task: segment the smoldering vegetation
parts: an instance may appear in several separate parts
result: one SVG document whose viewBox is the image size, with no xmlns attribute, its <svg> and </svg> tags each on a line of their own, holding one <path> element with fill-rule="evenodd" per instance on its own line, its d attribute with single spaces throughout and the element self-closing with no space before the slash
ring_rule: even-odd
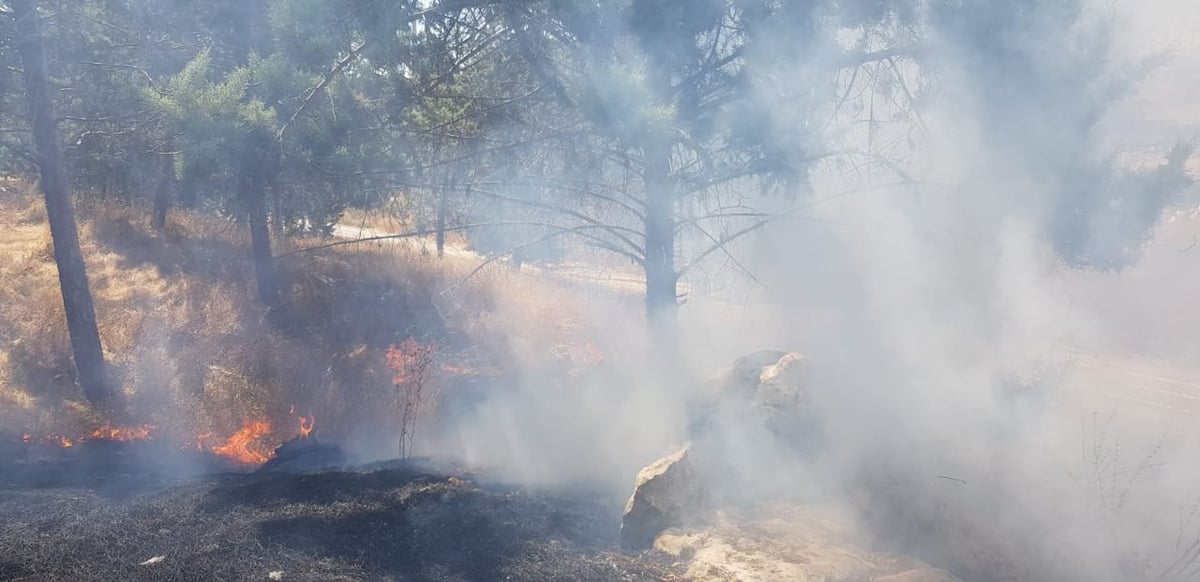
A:
<svg viewBox="0 0 1200 582">
<path fill-rule="evenodd" d="M 299 477 L 292 475 L 217 478 L 129 497 L 86 491 L 53 489 L 0 492 L 6 523 L 0 537 L 0 575 L 12 580 L 194 580 L 198 579 L 377 580 L 591 579 L 660 580 L 672 572 L 669 564 L 637 559 L 607 550 L 615 534 L 609 517 L 614 510 L 590 495 L 560 496 L 510 490 L 484 489 L 469 481 L 420 473 L 411 469 L 380 468 L 370 473 L 329 472 Z"/>
<path fill-rule="evenodd" d="M 37 173 L 22 128 L 5 147 L 7 236 L 0 380 L 0 418 L 9 430 L 0 480 L 0 576 L 21 579 L 261 578 L 308 579 L 772 579 L 800 571 L 848 581 L 915 572 L 968 580 L 1190 580 L 1200 578 L 1200 474 L 1195 467 L 1200 391 L 1196 261 L 1195 114 L 1172 89 L 1194 85 L 1200 53 L 1173 38 L 1198 9 L 1164 0 L 1147 10 L 1074 0 L 738 2 L 219 2 L 201 11 L 145 0 L 118 4 L 43 2 L 52 80 L 92 98 L 57 96 L 103 349 L 121 405 L 84 399 L 55 278 L 54 245 L 30 186 Z M 682 472 L 688 513 L 642 553 L 617 550 L 623 503 L 643 467 L 688 442 L 698 470 Z M 301 474 L 255 472 L 283 442 L 335 446 L 339 466 Z M 759 349 L 803 353 L 803 375 L 782 375 L 779 357 L 746 367 L 745 390 L 711 375 Z M 18 124 L 20 91 L 5 91 L 4 105 Z"/>
</svg>

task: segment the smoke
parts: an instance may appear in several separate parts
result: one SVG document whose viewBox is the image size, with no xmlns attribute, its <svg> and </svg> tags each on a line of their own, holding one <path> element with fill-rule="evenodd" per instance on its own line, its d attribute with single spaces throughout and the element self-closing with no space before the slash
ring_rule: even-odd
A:
<svg viewBox="0 0 1200 582">
<path fill-rule="evenodd" d="M 1195 281 L 1165 266 L 1181 264 L 1174 249 L 1145 244 L 1185 187 L 1185 148 L 1151 180 L 1119 166 L 1098 125 L 1135 89 L 1140 56 L 1105 51 L 1145 47 L 1141 39 L 1106 40 L 1115 30 L 1103 13 L 1078 11 L 1065 2 L 967 3 L 935 15 L 933 71 L 942 96 L 922 112 L 929 146 L 920 152 L 927 173 L 919 186 L 883 189 L 812 207 L 820 226 L 765 235 L 757 269 L 771 274 L 767 295 L 792 310 L 822 312 L 827 317 L 784 319 L 791 343 L 809 353 L 818 372 L 812 386 L 831 422 L 830 447 L 814 469 L 831 487 L 870 492 L 870 526 L 893 535 L 895 542 L 970 579 L 1183 579 L 1195 573 L 1177 564 L 1196 532 L 1181 509 L 1194 505 L 1197 473 L 1182 469 L 1193 435 L 1167 410 L 1152 424 L 1131 400 L 1129 377 L 1088 376 L 1070 354 L 1077 350 L 1124 350 L 1193 342 L 1176 327 L 1158 324 L 1182 315 L 1153 301 Z M 853 185 L 837 177 L 819 177 L 816 197 L 830 196 Z M 1124 310 L 1139 310 L 1139 345 L 1131 346 Z M 1126 400 L 1101 400 L 1080 395 L 1082 391 L 1108 392 Z M 1101 306 L 1084 298 L 1124 296 Z M 1077 267 L 1125 269 L 1081 272 Z"/>
<path fill-rule="evenodd" d="M 688 272 L 680 287 L 687 298 L 678 324 L 678 359 L 646 332 L 643 303 L 603 285 L 571 284 L 556 290 L 578 314 L 544 310 L 537 290 L 510 289 L 489 315 L 505 337 L 505 366 L 517 371 L 453 410 L 451 423 L 421 429 L 419 449 L 498 469 L 502 477 L 526 483 L 597 482 L 625 494 L 639 468 L 689 438 L 689 413 L 702 379 L 742 354 L 761 349 L 796 350 L 809 355 L 812 394 L 823 432 L 804 443 L 720 416 L 719 448 L 729 460 L 708 485 L 737 500 L 781 498 L 852 507 L 881 542 L 953 570 L 967 579 L 1108 580 L 1194 578 L 1200 475 L 1189 457 L 1199 439 L 1177 408 L 1196 400 L 1195 354 L 1200 349 L 1195 238 L 1190 221 L 1163 222 L 1194 193 L 1187 190 L 1188 143 L 1200 122 L 1200 47 L 1193 32 L 1200 24 L 1196 1 L 943 0 L 924 2 L 792 2 L 792 12 L 757 29 L 743 56 L 746 74 L 722 78 L 753 96 L 710 116 L 705 99 L 660 106 L 661 87 L 648 87 L 668 61 L 693 59 L 692 37 L 731 3 L 706 2 L 694 12 L 668 15 L 637 1 L 630 31 L 589 41 L 613 50 L 568 54 L 580 67 L 539 66 L 538 76 L 580 73 L 592 82 L 581 97 L 555 86 L 554 103 L 574 100 L 598 134 L 525 159 L 503 147 L 478 166 L 502 184 L 472 191 L 470 213 L 502 219 L 499 200 L 541 212 L 511 217 L 535 232 L 557 217 L 564 184 L 619 183 L 603 196 L 645 186 L 626 158 L 647 127 L 688 115 L 696 131 L 685 138 L 737 149 L 755 143 L 784 178 L 773 184 L 747 177 L 681 206 L 681 214 L 752 208 L 777 219 Z M 278 366 L 315 386 L 363 365 L 349 360 L 341 371 L 299 354 Z M 263 20 L 312 20 L 304 5 L 275 2 L 270 14 L 212 14 L 238 28 Z M 508 112 L 487 118 L 495 143 L 518 143 L 542 127 L 536 122 L 504 125 Z M 531 338 L 538 328 L 586 326 L 556 355 Z M 592 198 L 585 208 L 627 231 L 644 227 L 641 220 Z M 623 20 L 604 9 L 548 3 L 580 22 Z M 240 62 L 267 45 L 267 37 L 246 33 L 224 59 Z M 325 68 L 327 51 L 304 36 L 278 39 Z M 360 328 L 399 327 L 376 313 L 400 313 L 407 302 L 382 301 Z M 714 240 L 688 230 L 677 245 L 683 255 L 711 246 Z M 572 36 L 568 30 L 521 39 L 534 44 Z M 893 53 L 847 68 L 846 56 Z M 150 334 L 147 353 L 174 340 Z M 266 344 L 270 338 L 249 327 L 239 333 Z M 677 167 L 710 163 L 678 154 Z M 496 248 L 517 242 L 497 235 Z"/>
<path fill-rule="evenodd" d="M 1184 125 L 1155 126 L 1153 149 L 1131 125 L 1150 102 L 1161 117 L 1197 123 L 1194 106 L 1146 60 L 1165 48 L 1173 52 L 1168 71 L 1196 70 L 1200 55 L 1187 37 L 1200 12 L 1187 1 L 1085 7 L 1066 1 L 973 2 L 928 6 L 921 65 L 897 68 L 889 105 L 850 114 L 897 120 L 896 96 L 907 91 L 920 116 L 865 131 L 798 137 L 800 119 L 837 113 L 838 96 L 850 81 L 840 77 L 826 94 L 811 89 L 828 62 L 756 62 L 779 86 L 764 87 L 756 103 L 781 148 L 810 148 L 815 137 L 837 146 L 869 149 L 873 140 L 897 140 L 915 183 L 898 185 L 876 166 L 850 171 L 831 163 L 812 167 L 808 188 L 792 197 L 746 195 L 758 208 L 789 209 L 803 203 L 806 212 L 735 246 L 742 261 L 760 282 L 749 285 L 741 272 L 711 266 L 684 281 L 691 293 L 679 325 L 687 371 L 661 367 L 639 329 L 636 305 L 595 302 L 592 313 L 619 363 L 597 377 L 563 385 L 532 369 L 512 391 L 489 399 L 461 425 L 458 444 L 469 458 L 509 466 L 516 477 L 543 481 L 601 478 L 621 488 L 637 468 L 684 438 L 689 384 L 744 353 L 763 348 L 803 351 L 813 364 L 812 390 L 825 421 L 824 449 L 801 460 L 754 434 L 731 434 L 725 445 L 737 462 L 727 485 L 761 481 L 772 494 L 823 489 L 824 499 L 853 505 L 887 542 L 976 579 L 1183 579 L 1196 573 L 1181 563 L 1198 534 L 1186 508 L 1195 505 L 1200 476 L 1186 461 L 1195 437 L 1175 411 L 1149 409 L 1128 374 L 1096 372 L 1123 366 L 1117 356 L 1079 356 L 1083 353 L 1139 353 L 1176 358 L 1196 353 L 1188 301 L 1200 283 L 1173 227 L 1160 220 L 1183 200 L 1188 149 L 1166 155 L 1173 142 L 1191 139 Z M 1118 153 L 1141 152 L 1157 163 L 1134 170 Z M 872 35 L 850 29 L 837 36 L 850 39 Z"/>
</svg>

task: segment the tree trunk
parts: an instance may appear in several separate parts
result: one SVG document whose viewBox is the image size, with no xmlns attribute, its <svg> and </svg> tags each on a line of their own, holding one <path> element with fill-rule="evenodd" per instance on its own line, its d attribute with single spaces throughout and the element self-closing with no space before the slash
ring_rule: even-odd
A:
<svg viewBox="0 0 1200 582">
<path fill-rule="evenodd" d="M 645 268 L 647 317 L 653 327 L 666 331 L 673 328 L 678 307 L 677 296 L 677 273 L 675 269 L 675 251 L 674 190 L 670 181 L 670 142 L 657 132 L 646 140 L 643 150 L 646 167 L 644 176 L 646 192 L 646 212 L 644 222 L 646 241 L 646 261 Z"/>
<path fill-rule="evenodd" d="M 175 179 L 174 158 L 174 153 L 160 154 L 160 173 L 153 204 L 152 228 L 159 233 L 164 229 Z M 169 153 L 174 151 L 174 141 L 169 139 L 165 146 Z"/>
<path fill-rule="evenodd" d="M 260 168 L 250 165 L 243 169 L 242 182 L 242 195 L 248 206 L 248 215 L 259 300 L 268 307 L 272 308 L 280 306 L 280 294 L 271 247 L 270 234 L 267 220 L 266 179 Z"/>
<path fill-rule="evenodd" d="M 284 204 L 283 197 L 283 191 L 278 183 L 277 176 L 273 172 L 268 174 L 266 184 L 271 194 L 272 213 L 270 223 L 274 228 L 274 234 L 277 238 L 282 239 L 287 235 L 287 227 L 284 216 L 283 208 Z"/>
<path fill-rule="evenodd" d="M 437 256 L 440 258 L 444 256 L 446 219 L 449 191 L 449 189 L 444 187 L 439 192 L 436 220 L 436 240 Z"/>
<path fill-rule="evenodd" d="M 199 189 L 198 179 L 194 177 L 189 177 L 185 175 L 180 184 L 181 188 L 179 199 L 179 205 L 184 208 L 193 209 L 197 206 L 198 198 L 198 187 Z"/>
<path fill-rule="evenodd" d="M 24 70 L 26 97 L 40 172 L 40 185 L 44 196 L 74 361 L 79 382 L 87 398 L 95 404 L 110 405 L 113 401 L 114 389 L 105 363 L 84 261 L 80 247 L 72 202 L 67 192 L 67 183 L 57 131 L 57 121 L 54 113 L 39 18 L 34 0 L 10 0 L 10 5 L 19 24 L 18 30 L 22 37 L 18 44 Z"/>
</svg>

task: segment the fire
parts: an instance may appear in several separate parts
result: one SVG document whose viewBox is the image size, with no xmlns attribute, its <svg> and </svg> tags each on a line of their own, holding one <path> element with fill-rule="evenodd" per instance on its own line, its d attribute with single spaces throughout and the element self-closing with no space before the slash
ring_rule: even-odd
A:
<svg viewBox="0 0 1200 582">
<path fill-rule="evenodd" d="M 146 440 L 152 438 L 152 433 L 156 427 L 152 425 L 146 425 L 129 427 L 113 426 L 106 422 L 104 425 L 87 434 L 82 434 L 72 437 L 56 432 L 52 432 L 39 436 L 26 432 L 21 435 L 22 442 L 26 444 L 45 444 L 68 448 L 84 442 L 97 440 L 104 441 L 123 441 Z"/>
<path fill-rule="evenodd" d="M 213 437 L 213 433 L 211 431 L 198 435 L 196 445 L 196 450 L 200 451 L 204 450 L 205 446 L 205 441 Z"/>
<path fill-rule="evenodd" d="M 78 442 L 82 442 L 85 438 L 74 439 L 61 434 L 52 432 L 40 436 L 36 436 L 30 433 L 23 433 L 21 436 L 22 443 L 30 445 L 37 444 L 56 446 L 63 448 L 71 448 Z"/>
<path fill-rule="evenodd" d="M 150 425 L 144 425 L 136 427 L 114 427 L 107 423 L 101 427 L 92 432 L 91 438 L 96 439 L 119 441 L 144 440 L 151 438 L 152 431 L 157 427 Z"/>
<path fill-rule="evenodd" d="M 193 448 L 198 451 L 207 451 L 246 465 L 256 465 L 263 464 L 274 456 L 274 445 L 268 440 L 273 435 L 271 422 L 265 419 L 249 421 L 222 444 L 211 446 L 208 441 L 212 440 L 215 433 L 209 432 L 198 435 L 194 444 L 185 445 L 184 449 Z M 297 419 L 300 437 L 309 437 L 315 426 L 315 415 L 311 413 L 307 416 L 297 415 L 293 405 L 288 413 Z"/>
<path fill-rule="evenodd" d="M 263 464 L 274 456 L 274 445 L 268 440 L 272 435 L 272 426 L 270 420 L 251 420 L 222 443 L 213 431 L 197 435 L 194 441 L 186 441 L 180 446 L 181 450 L 207 451 L 247 465 Z M 106 423 L 87 434 L 71 437 L 52 432 L 38 436 L 27 431 L 20 436 L 24 444 L 43 444 L 67 448 L 89 441 L 127 441 L 146 440 L 154 438 L 157 427 L 153 425 L 129 426 L 116 426 Z M 315 414 L 297 415 L 293 406 L 289 413 L 297 419 L 299 436 L 305 439 L 311 435 L 315 427 Z"/>
<path fill-rule="evenodd" d="M 301 416 L 297 417 L 299 424 L 300 437 L 307 438 L 311 433 L 315 425 L 315 415 L 311 415 L 307 417 Z"/>
<path fill-rule="evenodd" d="M 307 438 L 312 432 L 315 425 L 315 414 L 311 414 L 306 417 L 302 415 L 297 415 L 295 407 L 294 405 L 289 408 L 289 415 L 290 415 L 296 418 L 299 424 L 299 436 L 302 438 Z"/>
<path fill-rule="evenodd" d="M 263 464 L 273 456 L 273 452 L 261 442 L 263 438 L 271 433 L 271 426 L 269 421 L 250 421 L 228 439 L 224 444 L 210 449 L 213 453 L 244 464 Z"/>
</svg>

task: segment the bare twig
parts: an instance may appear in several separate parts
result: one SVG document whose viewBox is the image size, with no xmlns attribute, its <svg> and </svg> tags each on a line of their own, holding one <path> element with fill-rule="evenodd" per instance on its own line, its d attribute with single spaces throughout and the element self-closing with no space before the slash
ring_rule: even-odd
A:
<svg viewBox="0 0 1200 582">
<path fill-rule="evenodd" d="M 598 228 L 600 228 L 594 225 L 582 225 L 572 228 L 563 228 L 560 230 L 510 248 L 484 261 L 460 280 L 443 291 L 439 295 L 443 296 L 455 290 L 464 284 L 488 266 L 496 262 L 502 258 L 522 249 L 551 240 L 558 237 L 582 232 Z"/>
<path fill-rule="evenodd" d="M 563 206 L 547 203 L 522 199 L 472 187 L 468 187 L 469 191 L 494 198 L 532 207 L 555 212 L 578 219 L 586 223 L 608 232 L 636 253 L 644 255 L 646 250 L 630 238 L 630 236 L 644 237 L 644 233 L 630 228 L 607 223 L 583 213 Z"/>
<path fill-rule="evenodd" d="M 887 183 L 850 189 L 809 203 L 797 206 L 785 211 L 768 216 L 741 229 L 721 236 L 714 244 L 698 254 L 678 271 L 677 275 L 682 276 L 712 254 L 723 250 L 724 245 L 764 227 L 774 222 L 790 217 L 819 205 L 854 194 L 875 189 L 912 184 L 907 180 L 900 183 Z"/>
<path fill-rule="evenodd" d="M 324 75 L 319 83 L 306 91 L 300 106 L 280 128 L 277 134 L 277 140 L 282 140 L 287 129 L 306 111 L 316 95 L 325 89 L 339 73 L 358 57 L 359 53 L 369 44 L 365 40 L 356 47 L 352 47 L 346 56 L 336 62 Z"/>
<path fill-rule="evenodd" d="M 65 61 L 66 64 L 74 64 L 133 71 L 138 73 L 143 76 L 152 90 L 161 95 L 165 95 L 165 92 L 158 87 L 153 78 L 148 72 L 141 68 L 133 65 L 116 63 L 107 63 L 88 61 Z"/>
<path fill-rule="evenodd" d="M 697 224 L 692 226 L 708 239 L 726 255 L 730 263 L 756 284 L 765 287 L 766 285 L 738 260 L 735 254 L 726 247 L 719 239 Z"/>
</svg>

